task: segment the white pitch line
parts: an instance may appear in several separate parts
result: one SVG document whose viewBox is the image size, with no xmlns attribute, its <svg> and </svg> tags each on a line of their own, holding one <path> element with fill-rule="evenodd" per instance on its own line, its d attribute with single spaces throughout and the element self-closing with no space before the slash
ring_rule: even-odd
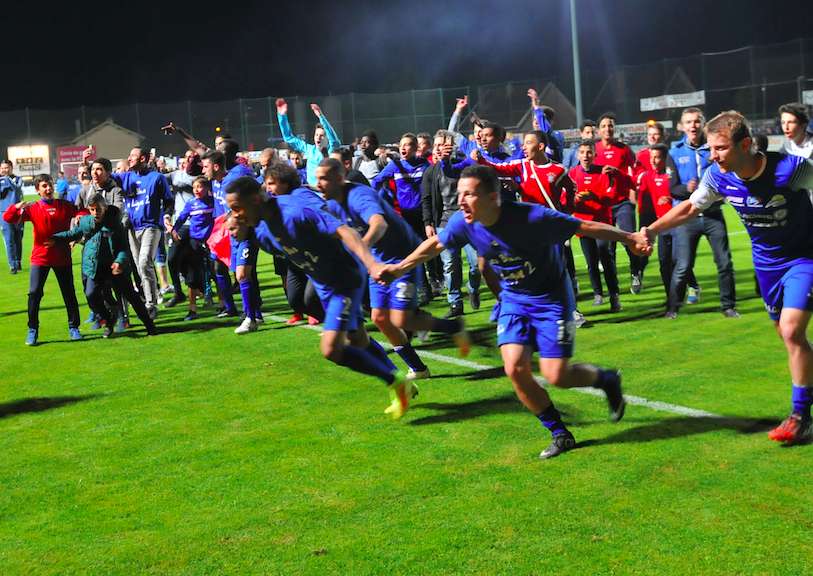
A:
<svg viewBox="0 0 813 576">
<path fill-rule="evenodd" d="M 651 400 L 638 396 L 624 394 L 627 403 L 631 405 L 643 406 L 652 410 L 696 418 L 724 418 L 724 416 L 709 412 L 680 405 Z M 416 350 L 419 356 L 425 358 L 444 363 L 475 370 L 492 370 L 499 367 L 482 364 L 463 359 L 448 356 L 430 351 Z M 593 388 L 571 388 L 566 390 L 604 398 L 604 392 Z M 306 324 L 299 324 L 295 327 L 322 332 L 321 326 L 313 326 Z M 274 315 L 270 315 L 265 317 L 278 322 L 286 322 L 286 318 Z M 547 383 L 543 378 L 535 377 L 540 386 L 546 387 Z"/>
</svg>

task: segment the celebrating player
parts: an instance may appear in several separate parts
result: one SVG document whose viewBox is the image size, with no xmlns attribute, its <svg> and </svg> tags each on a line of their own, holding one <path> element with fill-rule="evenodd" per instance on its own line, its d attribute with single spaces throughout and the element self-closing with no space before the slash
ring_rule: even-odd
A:
<svg viewBox="0 0 813 576">
<path fill-rule="evenodd" d="M 501 277 L 502 291 L 497 334 L 506 373 L 511 380 L 518 397 L 552 434 L 554 440 L 539 456 L 544 459 L 556 456 L 575 447 L 575 440 L 547 393 L 532 376 L 531 357 L 534 350 L 539 351 L 541 372 L 549 383 L 561 388 L 596 387 L 606 392 L 612 421 L 621 420 L 625 408 L 620 375 L 616 370 L 601 369 L 589 364 L 569 364 L 573 349 L 574 325 L 572 321 L 574 298 L 562 257 L 562 243 L 575 233 L 596 238 L 624 242 L 638 253 L 647 247 L 645 239 L 635 245 L 634 235 L 602 223 L 582 221 L 539 205 L 520 203 L 501 204 L 499 198 L 499 182 L 493 169 L 483 166 L 469 166 L 462 172 L 458 187 L 461 211 L 452 216 L 447 226 L 439 234 L 428 239 L 400 263 L 375 266 L 370 272 L 376 280 L 387 281 L 399 277 L 423 261 L 436 256 L 446 247 L 459 248 L 470 242 Z"/>
<path fill-rule="evenodd" d="M 720 200 L 726 199 L 739 214 L 751 238 L 754 265 L 766 308 L 787 350 L 792 381 L 792 412 L 780 425 L 768 434 L 770 439 L 788 444 L 798 444 L 813 439 L 810 410 L 813 403 L 813 388 L 811 380 L 811 348 L 806 336 L 813 305 L 813 209 L 807 191 L 813 188 L 813 162 L 799 157 L 770 152 L 757 152 L 753 149 L 750 128 L 745 118 L 736 111 L 727 111 L 718 115 L 706 124 L 705 131 L 713 164 L 706 172 L 692 195 L 639 233 L 651 242 L 659 234 L 690 220 Z"/>
<path fill-rule="evenodd" d="M 346 181 L 343 164 L 334 159 L 324 159 L 316 170 L 318 188 L 328 200 L 329 208 L 336 216 L 363 235 L 362 240 L 369 247 L 376 258 L 383 262 L 399 262 L 419 244 L 419 240 L 409 226 L 372 188 Z M 416 271 L 411 270 L 391 286 L 383 286 L 374 281 L 370 282 L 370 303 L 372 310 L 372 320 L 392 344 L 396 352 L 409 367 L 408 379 L 429 378 L 429 370 L 412 347 L 405 332 L 434 331 L 454 334 L 464 356 L 468 353 L 468 341 L 463 329 L 463 320 L 440 320 L 417 310 L 417 285 L 421 280 Z"/>
<path fill-rule="evenodd" d="M 357 232 L 322 209 L 317 211 L 290 195 L 267 197 L 254 178 L 246 177 L 235 180 L 227 190 L 227 200 L 237 222 L 254 228 L 259 245 L 268 252 L 284 255 L 290 263 L 304 270 L 315 284 L 322 300 L 325 313 L 324 329 L 321 340 L 321 350 L 324 357 L 333 362 L 361 373 L 377 377 L 387 384 L 391 392 L 392 400 L 386 412 L 399 419 L 407 410 L 413 390 L 412 383 L 396 370 L 379 343 L 369 338 L 364 328 L 361 305 L 364 289 L 364 275 L 354 255 L 369 269 L 377 263 Z"/>
</svg>

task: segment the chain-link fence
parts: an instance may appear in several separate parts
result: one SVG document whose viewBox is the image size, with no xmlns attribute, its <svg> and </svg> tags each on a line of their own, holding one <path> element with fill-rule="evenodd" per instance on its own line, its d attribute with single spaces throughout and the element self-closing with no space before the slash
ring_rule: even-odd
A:
<svg viewBox="0 0 813 576">
<path fill-rule="evenodd" d="M 615 111 L 621 124 L 652 119 L 676 121 L 679 110 L 640 112 L 640 98 L 705 90 L 705 109 L 710 115 L 725 109 L 736 109 L 753 119 L 773 118 L 780 104 L 800 100 L 804 90 L 813 90 L 813 39 L 801 39 L 773 45 L 753 46 L 720 53 L 708 53 L 601 71 L 592 69 L 588 60 L 582 76 L 584 115 L 594 119 L 607 110 Z M 395 142 L 403 132 L 431 132 L 447 125 L 457 97 L 468 95 L 470 106 L 483 118 L 495 121 L 509 128 L 530 125 L 527 89 L 535 86 L 545 102 L 557 110 L 556 126 L 565 129 L 576 124 L 571 78 L 540 78 L 496 84 L 370 94 L 287 97 L 293 131 L 310 139 L 317 121 L 307 104 L 318 102 L 341 138 L 347 144 L 367 129 L 375 129 L 382 142 Z M 185 146 L 180 139 L 164 137 L 158 128 L 172 120 L 203 141 L 212 141 L 217 131 L 231 134 L 249 151 L 279 144 L 281 137 L 276 119 L 275 96 L 214 102 L 193 101 L 92 106 L 65 109 L 0 111 L 0 151 L 10 145 L 40 143 L 55 147 L 69 144 L 77 137 L 108 119 L 143 136 L 148 147 L 155 147 L 163 154 L 181 154 Z"/>
</svg>

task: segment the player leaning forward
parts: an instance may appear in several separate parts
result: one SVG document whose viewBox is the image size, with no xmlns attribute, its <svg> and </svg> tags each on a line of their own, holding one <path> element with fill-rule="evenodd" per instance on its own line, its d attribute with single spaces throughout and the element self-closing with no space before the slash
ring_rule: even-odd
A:
<svg viewBox="0 0 813 576">
<path fill-rule="evenodd" d="M 736 111 L 727 111 L 720 114 L 707 123 L 705 128 L 712 164 L 689 199 L 680 203 L 650 226 L 641 230 L 639 242 L 645 234 L 650 243 L 660 233 L 692 219 L 720 199 L 726 199 L 738 213 L 751 238 L 755 271 L 768 312 L 787 349 L 792 380 L 792 411 L 790 416 L 768 435 L 772 440 L 793 444 L 809 441 L 813 436 L 810 413 L 813 396 L 810 377 L 812 355 L 807 333 L 813 302 L 813 206 L 807 191 L 813 189 L 813 163 L 808 159 L 771 152 L 755 152 L 747 120 Z"/>
<path fill-rule="evenodd" d="M 575 441 L 547 393 L 533 378 L 530 358 L 535 350 L 539 352 L 541 373 L 550 384 L 561 388 L 596 387 L 605 391 L 610 408 L 610 418 L 616 422 L 623 416 L 625 404 L 618 371 L 601 369 L 589 364 L 569 364 L 573 349 L 574 326 L 572 319 L 574 297 L 562 256 L 562 243 L 576 233 L 598 239 L 622 242 L 639 252 L 645 245 L 634 246 L 635 235 L 602 223 L 583 221 L 538 205 L 522 203 L 500 204 L 500 185 L 494 170 L 485 166 L 469 166 L 461 174 L 458 184 L 460 209 L 440 234 L 425 241 L 399 264 L 381 265 L 370 271 L 376 279 L 387 281 L 436 256 L 444 249 L 458 249 L 469 243 L 485 258 L 501 278 L 501 309 L 498 321 L 497 336 L 506 372 L 523 404 L 536 415 L 553 436 L 552 444 L 540 454 L 540 458 L 550 458 L 574 447 Z"/>
</svg>

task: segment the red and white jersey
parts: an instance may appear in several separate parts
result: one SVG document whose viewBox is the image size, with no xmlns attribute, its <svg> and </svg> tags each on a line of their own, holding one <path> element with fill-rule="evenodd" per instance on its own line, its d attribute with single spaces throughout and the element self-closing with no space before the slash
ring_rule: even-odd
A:
<svg viewBox="0 0 813 576">
<path fill-rule="evenodd" d="M 609 166 L 616 168 L 618 172 L 610 175 L 610 182 L 613 189 L 614 205 L 629 200 L 630 192 L 633 187 L 634 168 L 636 161 L 635 157 L 630 147 L 620 142 L 613 141 L 606 145 L 602 141 L 598 141 L 595 146 L 595 165 L 602 167 Z"/>
<path fill-rule="evenodd" d="M 519 177 L 521 181 L 520 186 L 521 201 L 540 204 L 552 209 L 559 210 L 563 183 L 568 171 L 560 164 L 551 161 L 545 164 L 537 164 L 527 159 L 519 159 L 503 163 L 492 163 L 481 157 L 479 163 L 490 166 L 501 176 Z"/>
<path fill-rule="evenodd" d="M 671 185 L 672 181 L 670 171 L 659 172 L 653 169 L 644 172 L 639 179 L 638 194 L 638 212 L 642 215 L 652 216 L 654 214 L 655 218 L 659 218 L 668 212 L 672 207 Z"/>
<path fill-rule="evenodd" d="M 575 192 L 573 206 L 571 207 L 572 215 L 583 220 L 612 224 L 611 206 L 613 202 L 613 194 L 608 176 L 601 171 L 601 167 L 591 166 L 589 170 L 585 170 L 580 164 L 570 169 L 569 176 L 575 187 Z M 583 199 L 578 199 L 581 194 Z"/>
</svg>

